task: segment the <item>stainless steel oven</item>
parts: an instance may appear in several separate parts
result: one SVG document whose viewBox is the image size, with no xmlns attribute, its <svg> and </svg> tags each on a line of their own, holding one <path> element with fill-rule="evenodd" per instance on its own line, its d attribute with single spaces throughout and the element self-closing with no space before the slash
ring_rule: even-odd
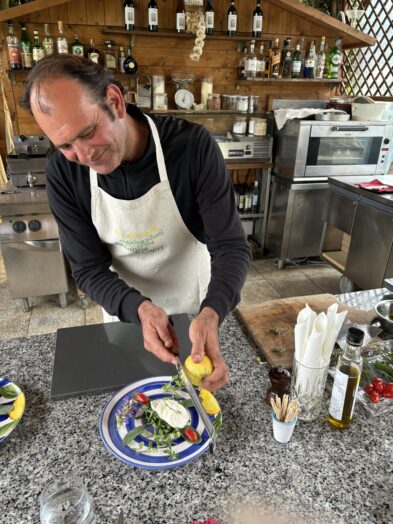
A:
<svg viewBox="0 0 393 524">
<path fill-rule="evenodd" d="M 371 122 L 351 121 L 343 122 L 304 120 L 295 119 L 287 121 L 285 125 L 277 134 L 274 167 L 274 172 L 284 178 L 295 180 L 300 180 L 333 176 L 357 175 L 362 176 L 371 175 L 383 175 L 393 139 L 393 124 L 386 122 Z"/>
</svg>

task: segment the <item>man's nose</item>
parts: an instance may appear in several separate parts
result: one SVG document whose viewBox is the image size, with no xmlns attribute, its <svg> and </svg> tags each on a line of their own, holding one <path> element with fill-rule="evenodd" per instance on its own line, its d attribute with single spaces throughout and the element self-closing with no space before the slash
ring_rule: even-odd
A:
<svg viewBox="0 0 393 524">
<path fill-rule="evenodd" d="M 93 156 L 94 152 L 94 149 L 90 146 L 86 144 L 76 143 L 76 141 L 73 145 L 73 151 L 76 157 L 76 161 L 82 164 L 88 164 L 91 160 Z"/>
</svg>

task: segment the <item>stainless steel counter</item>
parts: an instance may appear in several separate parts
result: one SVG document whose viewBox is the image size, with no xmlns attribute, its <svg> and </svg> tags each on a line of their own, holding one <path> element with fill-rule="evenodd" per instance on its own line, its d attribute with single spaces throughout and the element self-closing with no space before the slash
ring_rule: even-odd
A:
<svg viewBox="0 0 393 524">
<path fill-rule="evenodd" d="M 382 194 L 373 192 L 369 190 L 357 187 L 355 184 L 360 183 L 366 183 L 376 179 L 380 180 L 382 182 L 393 186 L 393 175 L 387 175 L 383 176 L 366 176 L 358 177 L 360 176 L 340 177 L 328 177 L 329 184 L 330 184 L 351 192 L 359 196 L 360 201 L 371 201 L 388 206 L 393 208 L 393 193 L 388 193 Z"/>
</svg>

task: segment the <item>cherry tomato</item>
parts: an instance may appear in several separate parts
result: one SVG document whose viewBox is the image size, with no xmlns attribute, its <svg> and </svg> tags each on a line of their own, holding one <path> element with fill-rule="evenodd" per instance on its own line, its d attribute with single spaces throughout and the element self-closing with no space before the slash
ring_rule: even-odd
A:
<svg viewBox="0 0 393 524">
<path fill-rule="evenodd" d="M 393 392 L 393 383 L 385 383 L 384 386 L 383 395 L 386 396 L 385 394 L 391 392 Z"/>
<path fill-rule="evenodd" d="M 370 395 L 370 399 L 372 403 L 379 403 L 380 401 L 380 396 L 378 392 L 374 391 L 372 391 Z"/>
<path fill-rule="evenodd" d="M 182 430 L 182 434 L 185 439 L 189 442 L 194 443 L 198 443 L 201 439 L 200 435 L 199 434 L 195 429 L 190 427 L 187 427 Z"/>
<path fill-rule="evenodd" d="M 389 390 L 385 391 L 385 389 L 383 395 L 386 398 L 393 398 L 393 390 Z"/>
<path fill-rule="evenodd" d="M 373 388 L 374 386 L 374 391 L 375 391 L 380 394 L 383 393 L 384 386 L 384 382 L 383 380 L 379 378 L 375 378 L 372 382 Z"/>
<path fill-rule="evenodd" d="M 374 390 L 374 388 L 372 384 L 371 383 L 367 385 L 364 389 L 364 390 L 369 396 Z"/>
<path fill-rule="evenodd" d="M 143 393 L 137 392 L 139 393 L 135 393 L 133 397 L 135 401 L 141 404 L 147 404 L 149 401 L 149 397 Z"/>
</svg>

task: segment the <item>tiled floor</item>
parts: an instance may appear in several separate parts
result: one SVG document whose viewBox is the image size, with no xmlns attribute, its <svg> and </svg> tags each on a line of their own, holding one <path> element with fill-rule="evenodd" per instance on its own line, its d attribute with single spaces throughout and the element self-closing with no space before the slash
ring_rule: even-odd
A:
<svg viewBox="0 0 393 524">
<path fill-rule="evenodd" d="M 59 328 L 93 324 L 102 322 L 102 315 L 101 308 L 96 304 L 89 301 L 86 309 L 82 309 L 80 301 L 74 288 L 67 294 L 68 307 L 64 308 L 59 307 L 57 296 L 51 296 L 30 298 L 30 312 L 23 312 L 18 303 L 10 297 L 2 258 L 0 254 L 0 340 L 32 335 L 36 335 L 55 332 Z M 312 264 L 296 266 L 286 265 L 283 270 L 277 270 L 272 259 L 254 260 L 242 293 L 241 304 L 250 305 L 261 303 L 275 299 L 296 296 L 325 293 L 339 294 L 339 281 L 341 274 L 331 267 L 320 264 Z"/>
</svg>

